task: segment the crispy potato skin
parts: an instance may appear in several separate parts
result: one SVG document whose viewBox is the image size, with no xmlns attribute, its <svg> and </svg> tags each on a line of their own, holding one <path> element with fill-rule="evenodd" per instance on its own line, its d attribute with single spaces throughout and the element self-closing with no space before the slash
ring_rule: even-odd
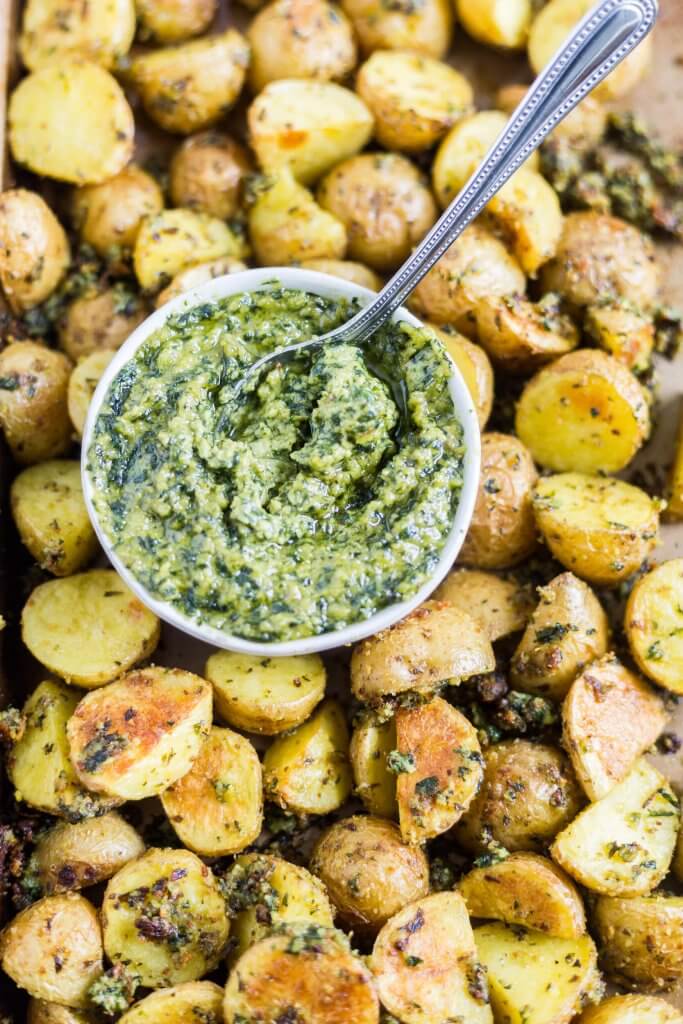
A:
<svg viewBox="0 0 683 1024">
<path fill-rule="evenodd" d="M 355 782 L 355 791 L 370 814 L 386 818 L 397 818 L 396 776 L 388 770 L 386 758 L 390 752 L 396 748 L 396 730 L 394 718 L 377 724 L 370 717 L 355 727 L 352 734 L 349 753 Z"/>
<path fill-rule="evenodd" d="M 303 268 L 338 277 L 374 291 L 379 291 L 382 286 L 382 278 L 373 270 L 361 263 L 353 261 L 329 259 L 315 259 L 305 260 L 300 264 Z"/>
<path fill-rule="evenodd" d="M 251 161 L 244 147 L 228 135 L 215 131 L 208 131 L 188 137 L 175 152 L 169 168 L 169 191 L 174 206 L 194 209 L 222 219 L 228 219 L 236 215 L 240 208 L 244 178 L 251 170 Z"/>
<path fill-rule="evenodd" d="M 48 895 L 89 887 L 108 879 L 128 862 L 142 855 L 145 849 L 144 843 L 137 831 L 116 812 L 110 812 L 102 816 L 71 824 L 57 824 L 39 839 L 33 855 L 35 866 L 43 891 Z"/>
<path fill-rule="evenodd" d="M 681 1024 L 683 1019 L 676 1009 L 662 999 L 652 996 L 630 995 L 617 995 L 606 1000 L 598 1006 L 590 1007 L 578 1018 L 577 1024 Z"/>
<path fill-rule="evenodd" d="M 136 14 L 133 0 L 97 0 L 84 5 L 72 0 L 30 0 L 24 7 L 19 47 L 23 64 L 31 71 L 59 62 L 67 58 L 77 58 L 89 60 L 106 68 L 112 68 L 129 50 L 135 34 Z"/>
<path fill-rule="evenodd" d="M 30 465 L 63 454 L 70 444 L 71 429 L 67 406 L 67 392 L 71 363 L 65 355 L 30 341 L 13 343 L 0 353 L 0 378 L 8 383 L 0 391 L 0 424 L 15 461 L 22 465 Z"/>
<path fill-rule="evenodd" d="M 418 7 L 407 10 L 388 8 L 378 0 L 342 0 L 341 6 L 351 20 L 364 54 L 369 54 L 376 50 L 395 50 L 408 49 L 435 58 L 442 58 L 449 48 L 453 31 L 453 17 L 452 6 L 445 0 L 428 0 Z"/>
<path fill-rule="evenodd" d="M 454 569 L 434 592 L 434 599 L 444 601 L 466 612 L 480 624 L 492 642 L 520 631 L 524 628 L 533 609 L 534 603 L 529 589 L 521 585 L 513 579 L 478 570 Z"/>
<path fill-rule="evenodd" d="M 114 355 L 113 351 L 107 350 L 103 350 L 94 352 L 80 360 L 78 364 L 71 372 L 68 383 L 67 400 L 68 411 L 70 420 L 78 439 L 82 438 L 88 411 L 94 392 L 99 381 Z"/>
<path fill-rule="evenodd" d="M 96 351 L 118 349 L 140 323 L 146 318 L 148 311 L 145 305 L 137 296 L 124 294 L 115 287 L 100 291 L 94 290 L 72 300 L 57 324 L 60 347 L 75 362 Z"/>
<path fill-rule="evenodd" d="M 654 682 L 676 693 L 683 692 L 683 677 L 681 673 L 683 662 L 683 636 L 681 632 L 683 621 L 683 559 L 674 559 L 656 566 L 647 574 L 639 579 L 634 586 L 627 602 L 624 623 L 631 653 L 642 672 Z"/>
<path fill-rule="evenodd" d="M 487 749 L 484 756 L 484 779 L 481 789 L 456 828 L 455 837 L 469 852 L 486 853 L 488 838 L 492 839 L 510 851 L 542 852 L 546 844 L 576 816 L 583 802 L 583 797 L 566 755 L 557 748 L 520 739 L 495 744 Z"/>
<path fill-rule="evenodd" d="M 217 0 L 166 0 L 161 4 L 154 0 L 135 0 L 136 10 L 144 35 L 150 35 L 160 43 L 167 44 L 178 43 L 203 33 L 210 26 L 217 8 Z"/>
<path fill-rule="evenodd" d="M 535 304 L 515 295 L 501 298 L 484 298 L 477 304 L 475 312 L 478 340 L 497 366 L 512 374 L 532 372 L 553 359 L 570 351 L 577 346 L 579 339 L 578 329 L 570 318 L 540 304 Z"/>
<path fill-rule="evenodd" d="M 672 988 L 683 975 L 683 950 L 681 939 L 683 932 L 683 899 L 660 893 L 630 899 L 600 896 L 595 905 L 592 919 L 596 935 L 602 946 L 601 962 L 606 974 L 626 987 L 636 987 L 646 991 L 664 991 Z"/>
<path fill-rule="evenodd" d="M 223 989 L 218 985 L 209 981 L 191 981 L 156 991 L 135 1003 L 120 1019 L 126 1024 L 157 1024 L 160 1020 L 167 1024 L 185 1024 L 194 1017 L 206 1024 L 221 1024 L 223 1017 L 222 1011 Z"/>
<path fill-rule="evenodd" d="M 433 324 L 427 324 L 440 340 L 460 371 L 474 403 L 478 417 L 480 429 L 484 429 L 492 410 L 494 390 L 494 377 L 491 363 L 484 349 L 450 327 L 438 327 Z"/>
<path fill-rule="evenodd" d="M 284 265 L 310 259 L 343 259 L 347 249 L 347 232 L 343 223 L 331 213 L 319 206 L 309 191 L 294 179 L 289 169 L 285 168 L 267 180 L 249 210 L 248 217 L 249 234 L 256 259 L 263 265 Z"/>
<path fill-rule="evenodd" d="M 132 249 L 143 219 L 148 216 L 153 216 L 162 210 L 164 203 L 162 191 L 154 178 L 135 164 L 130 164 L 119 173 L 100 184 L 83 186 L 74 190 L 71 202 L 72 218 L 82 240 L 106 258 L 116 251 Z"/>
<path fill-rule="evenodd" d="M 9 189 L 0 194 L 0 281 L 4 295 L 13 311 L 18 314 L 44 301 L 55 289 L 63 278 L 70 261 L 70 249 L 68 240 L 63 228 L 52 211 L 39 194 L 23 189 Z"/>
</svg>

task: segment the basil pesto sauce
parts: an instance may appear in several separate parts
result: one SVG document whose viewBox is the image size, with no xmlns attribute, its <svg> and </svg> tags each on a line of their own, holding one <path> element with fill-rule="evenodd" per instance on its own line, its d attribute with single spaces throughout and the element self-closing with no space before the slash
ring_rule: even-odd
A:
<svg viewBox="0 0 683 1024">
<path fill-rule="evenodd" d="M 272 369 L 239 404 L 234 401 L 234 385 L 257 358 L 275 349 L 327 331 L 348 319 L 355 309 L 349 303 L 276 287 L 198 306 L 174 317 L 148 339 L 115 378 L 96 422 L 88 459 L 98 516 L 120 559 L 150 593 L 197 621 L 252 640 L 271 641 L 320 634 L 362 620 L 389 604 L 412 596 L 434 568 L 452 524 L 462 482 L 462 434 L 447 387 L 451 364 L 432 333 L 402 324 L 383 327 L 361 350 L 353 345 L 328 346 L 293 363 Z M 401 391 L 406 398 L 403 413 L 394 398 Z"/>
</svg>

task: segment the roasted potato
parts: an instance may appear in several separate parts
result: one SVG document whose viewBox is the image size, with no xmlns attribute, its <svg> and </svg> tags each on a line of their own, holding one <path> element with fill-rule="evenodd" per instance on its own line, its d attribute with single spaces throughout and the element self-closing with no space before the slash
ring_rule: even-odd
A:
<svg viewBox="0 0 683 1024">
<path fill-rule="evenodd" d="M 478 341 L 498 367 L 512 374 L 532 372 L 553 359 L 574 349 L 579 344 L 579 332 L 573 321 L 561 312 L 556 296 L 550 295 L 538 303 L 533 303 L 520 296 L 506 296 L 480 299 L 475 310 L 476 327 Z"/>
<path fill-rule="evenodd" d="M 119 173 L 129 161 L 133 153 L 134 133 L 133 113 L 119 84 L 105 69 L 86 61 L 67 60 L 38 70 L 23 78 L 10 96 L 8 116 L 10 149 L 15 160 L 37 174 L 78 185 L 100 183 Z"/>
<path fill-rule="evenodd" d="M 674 1007 L 663 1000 L 653 996 L 627 995 L 618 995 L 610 998 L 601 1003 L 586 1010 L 578 1019 L 578 1024 L 683 1024 L 683 1018 Z"/>
<path fill-rule="evenodd" d="M 248 739 L 229 729 L 213 727 L 190 770 L 161 794 L 161 802 L 172 826 L 184 846 L 202 856 L 209 857 L 225 856 L 241 851 L 259 836 L 262 825 L 262 772 L 257 753 Z"/>
<path fill-rule="evenodd" d="M 187 773 L 198 756 L 210 730 L 212 703 L 210 684 L 189 672 L 159 666 L 128 673 L 119 680 L 89 693 L 80 701 L 66 727 L 72 763 L 80 780 L 92 790 L 119 799 L 141 799 L 159 794 Z"/>
<path fill-rule="evenodd" d="M 465 30 L 476 40 L 489 46 L 515 50 L 525 48 L 534 13 L 532 0 L 484 0 L 456 0 L 456 13 Z"/>
<path fill-rule="evenodd" d="M 612 357 L 598 350 L 582 349 L 561 357 L 539 371 L 526 385 L 517 406 L 516 430 L 537 463 L 550 470 L 591 473 L 619 471 L 627 465 L 647 438 L 650 426 L 648 399 L 641 385 L 625 366 Z"/>
<path fill-rule="evenodd" d="M 343 223 L 347 231 L 349 256 L 381 272 L 389 272 L 401 264 L 434 223 L 437 216 L 436 204 L 418 169 L 405 158 L 396 154 L 366 153 L 341 162 L 323 179 L 317 190 L 317 203 Z"/>
<path fill-rule="evenodd" d="M 26 1015 L 26 1024 L 92 1024 L 92 1016 L 87 1012 L 40 999 L 30 998 Z"/>
<path fill-rule="evenodd" d="M 264 772 L 264 789 L 266 797 L 284 808 L 297 814 L 326 814 L 341 807 L 351 792 L 353 783 L 348 755 L 349 738 L 347 726 L 342 710 L 334 700 L 326 700 L 308 720 L 286 735 L 276 738 L 266 752 L 263 762 Z"/>
<path fill-rule="evenodd" d="M 355 783 L 355 791 L 367 809 L 371 814 L 387 818 L 397 817 L 396 784 L 396 775 L 388 769 L 387 757 L 396 747 L 396 728 L 394 719 L 379 723 L 368 718 L 354 728 L 350 745 L 350 757 Z"/>
<path fill-rule="evenodd" d="M 235 216 L 240 208 L 244 179 L 251 169 L 251 162 L 245 149 L 229 135 L 215 131 L 209 131 L 188 137 L 175 152 L 169 168 L 169 193 L 174 206 L 193 209 L 221 219 L 228 219 Z"/>
<path fill-rule="evenodd" d="M 355 87 L 375 118 L 375 137 L 384 148 L 411 153 L 429 149 L 445 135 L 449 128 L 469 112 L 473 102 L 473 91 L 471 85 L 463 75 L 448 64 L 414 52 L 391 50 L 375 51 L 359 70 Z"/>
<path fill-rule="evenodd" d="M 309 191 L 295 180 L 290 170 L 285 168 L 275 175 L 262 179 L 248 214 L 249 234 L 256 259 L 263 265 L 281 265 L 314 258 L 340 259 L 346 254 L 347 234 L 344 224 L 336 217 L 318 205 Z"/>
<path fill-rule="evenodd" d="M 495 663 L 492 647 L 481 626 L 467 614 L 443 602 L 430 600 L 394 626 L 363 641 L 354 649 L 351 662 L 351 688 L 355 697 L 364 703 L 377 704 L 388 696 L 411 690 L 431 691 L 438 683 L 448 679 L 460 680 L 493 670 Z"/>
<path fill-rule="evenodd" d="M 119 1020 L 127 1024 L 156 1024 L 162 1020 L 165 1024 L 187 1024 L 191 1021 L 203 1024 L 222 1024 L 223 1020 L 222 1006 L 223 998 L 223 989 L 218 985 L 209 981 L 191 981 L 153 992 L 133 1005 Z"/>
<path fill-rule="evenodd" d="M 317 259 L 304 260 L 300 263 L 303 268 L 338 277 L 377 292 L 382 288 L 382 280 L 378 274 L 363 264 L 352 261 L 321 258 Z"/>
<path fill-rule="evenodd" d="M 194 854 L 186 850 L 150 849 L 140 858 L 127 864 L 108 882 L 101 910 L 104 950 L 112 964 L 123 963 L 130 972 L 137 974 L 145 987 L 158 988 L 196 980 L 215 968 L 224 952 L 229 932 L 229 923 L 223 898 L 217 882 L 210 869 Z"/>
<path fill-rule="evenodd" d="M 295 78 L 300 79 L 343 80 L 354 70 L 357 60 L 356 45 L 352 26 L 344 13 L 336 5 L 325 0 L 272 0 L 255 15 L 246 34 L 251 48 L 251 61 L 249 71 L 249 84 L 256 94 L 272 81 Z"/>
<path fill-rule="evenodd" d="M 597 344 L 629 368 L 638 371 L 645 371 L 649 367 L 655 343 L 655 325 L 651 315 L 632 308 L 629 303 L 609 301 L 607 303 L 597 304 L 587 307 L 584 322 L 584 329 Z"/>
<path fill-rule="evenodd" d="M 228 274 L 241 272 L 247 269 L 246 264 L 240 260 L 227 257 L 221 258 L 191 266 L 175 275 L 167 286 L 158 293 L 155 299 L 155 307 L 158 308 L 178 296 L 198 287 L 203 284 L 218 277 Z"/>
<path fill-rule="evenodd" d="M 493 402 L 494 384 L 493 369 L 485 350 L 451 328 L 447 327 L 438 327 L 433 324 L 427 324 L 442 343 L 460 371 L 474 403 L 478 418 L 480 429 L 484 429 L 491 413 Z"/>
<path fill-rule="evenodd" d="M 487 867 L 475 868 L 461 879 L 457 888 L 464 899 L 471 917 L 502 921 L 507 924 L 534 929 L 558 938 L 569 939 L 577 938 L 586 933 L 586 922 L 582 898 L 571 880 L 547 858 L 531 853 L 514 853 L 502 860 Z"/>
<path fill-rule="evenodd" d="M 435 58 L 442 58 L 449 49 L 453 28 L 452 6 L 445 0 L 426 0 L 418 6 L 411 5 L 404 8 L 388 7 L 379 0 L 342 0 L 342 7 L 351 20 L 359 40 L 362 52 L 368 54 L 376 50 L 408 49 Z"/>
<path fill-rule="evenodd" d="M 453 834 L 458 843 L 471 852 L 486 854 L 492 842 L 501 845 L 511 852 L 522 851 L 541 852 L 557 833 L 574 819 L 583 802 L 582 794 L 566 755 L 555 747 L 518 739 L 495 744 L 486 750 L 483 785 Z"/>
<path fill-rule="evenodd" d="M 479 623 L 491 642 L 521 631 L 525 626 L 533 610 L 534 604 L 530 589 L 522 586 L 512 578 L 504 578 L 493 573 L 466 569 L 454 569 L 434 593 L 434 599 L 443 601 L 467 613 Z"/>
<path fill-rule="evenodd" d="M 95 288 L 74 299 L 67 307 L 57 323 L 57 330 L 60 347 L 75 362 L 97 351 L 118 349 L 140 323 L 146 318 L 148 310 L 140 297 L 124 284 L 117 283 L 102 290 Z"/>
<path fill-rule="evenodd" d="M 150 36 L 160 43 L 165 44 L 177 43 L 201 34 L 209 28 L 218 6 L 217 0 L 163 0 L 163 4 L 155 0 L 135 0 L 136 10 L 143 36 Z"/>
<path fill-rule="evenodd" d="M 603 138 L 608 128 L 608 109 L 593 93 L 589 93 L 574 109 L 560 121 L 551 134 L 545 144 L 569 144 L 574 151 L 586 153 L 596 148 Z M 528 86 L 520 84 L 501 86 L 496 95 L 496 107 L 510 117 L 527 94 Z"/>
<path fill-rule="evenodd" d="M 72 371 L 69 378 L 67 396 L 68 413 L 72 424 L 78 438 L 82 438 L 89 407 L 95 390 L 104 372 L 114 356 L 114 352 L 109 350 L 102 350 L 93 352 L 82 359 Z"/>
<path fill-rule="evenodd" d="M 106 259 L 128 254 L 133 248 L 143 219 L 148 216 L 154 216 L 162 210 L 164 203 L 162 191 L 153 177 L 135 164 L 130 164 L 117 174 L 100 184 L 84 186 L 75 190 L 71 202 L 72 219 L 83 241 Z"/>
<path fill-rule="evenodd" d="M 0 353 L 0 425 L 15 461 L 23 465 L 29 465 L 63 454 L 69 446 L 71 439 L 71 429 L 67 406 L 67 392 L 71 363 L 65 355 L 34 342 L 25 341 L 10 345 Z"/>
<path fill-rule="evenodd" d="M 667 491 L 667 507 L 666 514 L 668 519 L 676 521 L 683 521 L 683 408 L 680 417 L 674 457 L 670 472 Z"/>
<path fill-rule="evenodd" d="M 356 93 L 331 82 L 290 78 L 269 83 L 250 105 L 247 116 L 251 144 L 261 168 L 266 174 L 289 168 L 296 179 L 304 184 L 312 183 L 336 164 L 358 152 L 366 145 L 373 131 L 373 116 Z"/>
<path fill-rule="evenodd" d="M 535 277 L 540 268 L 555 255 L 562 237 L 564 220 L 558 195 L 549 183 L 538 172 L 522 167 L 499 191 L 486 208 L 485 218 L 515 256 L 526 275 Z"/>
<path fill-rule="evenodd" d="M 23 9 L 22 25 L 18 45 L 23 64 L 31 71 L 72 58 L 90 60 L 107 68 L 112 68 L 128 53 L 135 34 L 136 12 L 133 0 L 95 0 L 86 4 L 70 0 L 66 4 L 61 0 L 28 0 Z"/>
<path fill-rule="evenodd" d="M 486 987 L 479 968 L 472 930 L 464 901 L 457 892 L 442 892 L 428 896 L 405 907 L 388 921 L 377 936 L 370 961 L 381 1002 L 386 1009 L 406 1024 L 439 1024 L 449 1018 L 461 1019 L 469 1024 L 492 1024 L 493 1018 L 488 1002 Z"/>
<path fill-rule="evenodd" d="M 417 286 L 409 303 L 418 315 L 436 323 L 453 325 L 468 337 L 476 337 L 476 323 L 475 312 L 478 301 L 483 297 L 522 294 L 526 285 L 525 276 L 516 260 L 493 234 L 479 224 L 469 226 Z"/>
<path fill-rule="evenodd" d="M 35 588 L 24 606 L 22 613 L 22 639 L 33 655 L 50 670 L 65 680 L 87 688 L 107 683 L 138 662 L 150 656 L 157 646 L 160 633 L 159 619 L 141 604 L 112 569 L 94 569 L 62 580 L 49 581 Z"/>
<path fill-rule="evenodd" d="M 642 672 L 657 684 L 677 693 L 683 692 L 683 559 L 673 559 L 654 567 L 649 573 L 637 580 L 630 594 L 626 609 L 624 624 L 631 653 Z"/>
<path fill-rule="evenodd" d="M 10 189 L 0 194 L 0 285 L 10 307 L 17 314 L 46 300 L 59 284 L 68 268 L 70 257 L 69 243 L 63 228 L 50 208 L 38 194 L 24 189 Z"/>
<path fill-rule="evenodd" d="M 22 911 L 8 924 L 0 935 L 0 965 L 18 986 L 26 990 L 32 997 L 78 1008 L 86 1007 L 88 988 L 102 971 L 102 936 L 97 910 L 80 894 L 65 894 L 45 897 Z"/>
<path fill-rule="evenodd" d="M 236 101 L 242 89 L 249 60 L 249 47 L 243 36 L 233 27 L 222 32 L 176 46 L 159 49 L 135 57 L 131 62 L 128 74 L 139 95 L 147 114 L 166 131 L 186 135 L 210 126 L 223 117 Z"/>
<path fill-rule="evenodd" d="M 683 898 L 657 891 L 651 895 L 628 899 L 602 896 L 596 902 L 593 914 L 593 924 L 598 940 L 602 945 L 601 963 L 606 973 L 626 987 L 637 987 L 651 991 L 671 989 L 683 976 Z M 637 1024 L 645 1024 L 640 1017 Z"/>
<path fill-rule="evenodd" d="M 294 728 L 304 722 L 324 696 L 326 683 L 326 669 L 319 655 L 266 658 L 218 650 L 206 662 L 205 676 L 213 685 L 215 706 L 218 716 L 233 727 L 257 734 L 272 735 Z"/>
<path fill-rule="evenodd" d="M 429 863 L 421 848 L 405 843 L 397 826 L 386 819 L 357 815 L 342 820 L 329 827 L 318 839 L 311 858 L 310 870 L 322 880 L 336 909 L 339 921 L 356 934 L 374 934 L 395 914 L 408 904 L 429 894 Z"/>
<path fill-rule="evenodd" d="M 99 817 L 72 824 L 62 823 L 56 825 L 40 836 L 29 863 L 30 870 L 34 872 L 42 891 L 47 895 L 85 888 L 107 880 L 128 862 L 144 854 L 145 844 L 137 831 L 116 812 L 110 812 Z"/>
<path fill-rule="evenodd" d="M 240 259 L 248 253 L 243 238 L 220 219 L 188 209 L 164 210 L 153 217 L 145 218 L 138 233 L 134 248 L 134 267 L 136 276 L 142 288 L 148 291 L 157 291 L 181 272 L 197 264 L 226 257 Z"/>
</svg>

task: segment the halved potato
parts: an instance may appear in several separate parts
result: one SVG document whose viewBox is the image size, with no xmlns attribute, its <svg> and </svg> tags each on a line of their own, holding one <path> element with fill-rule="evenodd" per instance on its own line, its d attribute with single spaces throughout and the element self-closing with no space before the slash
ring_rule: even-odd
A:
<svg viewBox="0 0 683 1024">
<path fill-rule="evenodd" d="M 112 680 L 140 661 L 150 656 L 156 647 L 160 636 L 160 624 L 158 618 L 144 606 L 123 583 L 115 571 L 108 569 L 94 569 L 59 580 L 54 580 L 40 585 L 32 593 L 22 610 L 22 639 L 33 655 L 50 670 L 66 680 L 87 688 L 99 686 Z"/>
<path fill-rule="evenodd" d="M 437 58 L 444 57 L 449 48 L 453 27 L 453 5 L 446 0 L 424 0 L 418 6 L 410 4 L 404 7 L 387 6 L 382 0 L 342 0 L 342 8 L 351 19 L 363 52 L 368 54 L 376 50 L 410 50 Z"/>
<path fill-rule="evenodd" d="M 222 257 L 217 259 L 191 266 L 175 275 L 167 286 L 156 296 L 154 307 L 158 308 L 172 299 L 209 281 L 227 274 L 240 272 L 247 269 L 246 263 L 231 257 Z"/>
<path fill-rule="evenodd" d="M 554 471 L 601 472 L 617 472 L 627 465 L 646 439 L 650 428 L 649 405 L 645 391 L 630 371 L 613 357 L 598 350 L 583 349 L 563 356 L 538 372 L 527 384 L 517 406 L 516 431 L 539 464 Z"/>
<path fill-rule="evenodd" d="M 125 167 L 133 153 L 134 131 L 133 113 L 120 86 L 110 73 L 93 63 L 70 60 L 45 67 L 23 78 L 10 96 L 8 117 L 10 147 L 15 160 L 37 174 L 80 185 L 101 182 L 115 175 Z"/>
<path fill-rule="evenodd" d="M 26 1024 L 92 1024 L 91 1015 L 87 1012 L 68 1007 L 52 1002 L 40 999 L 30 998 L 26 1015 Z"/>
<path fill-rule="evenodd" d="M 394 819 L 397 815 L 396 786 L 396 776 L 388 768 L 387 757 L 396 747 L 396 730 L 394 718 L 383 722 L 376 722 L 369 716 L 353 730 L 349 751 L 355 784 L 355 791 L 369 812 L 374 815 Z"/>
<path fill-rule="evenodd" d="M 608 108 L 590 92 L 568 115 L 564 117 L 554 129 L 549 138 L 550 142 L 569 143 L 573 149 L 581 153 L 586 153 L 595 149 L 602 140 L 608 128 Z M 512 84 L 503 86 L 496 92 L 496 105 L 498 109 L 511 116 L 528 92 L 528 84 Z"/>
<path fill-rule="evenodd" d="M 596 902 L 593 913 L 593 927 L 602 946 L 601 962 L 606 973 L 622 985 L 648 991 L 666 990 L 672 988 L 683 976 L 683 898 L 657 891 L 651 895 L 628 899 L 601 896 Z"/>
<path fill-rule="evenodd" d="M 637 995 L 620 995 L 609 998 L 599 1005 L 587 1009 L 578 1019 L 577 1024 L 683 1024 L 683 1017 L 673 1006 L 658 997 Z"/>
<path fill-rule="evenodd" d="M 223 988 L 211 981 L 191 981 L 153 992 L 133 1005 L 119 1020 L 126 1024 L 157 1024 L 161 1021 L 167 1024 L 223 1024 L 222 1004 L 223 1000 Z"/>
<path fill-rule="evenodd" d="M 370 962 L 382 1005 L 405 1024 L 441 1024 L 449 1018 L 466 1021 L 470 1024 L 492 1024 L 493 1018 L 488 1002 L 486 983 L 478 963 L 473 933 L 464 901 L 457 892 L 441 892 L 424 898 L 405 907 L 385 924 L 375 941 Z"/>
<path fill-rule="evenodd" d="M 89 60 L 111 69 L 129 50 L 135 34 L 136 21 L 134 0 L 91 0 L 86 4 L 71 0 L 30 0 L 24 5 L 21 32 L 18 43 L 20 55 L 24 65 L 31 71 L 56 63 L 66 58 L 80 58 Z"/>
<path fill-rule="evenodd" d="M 591 891 L 614 896 L 635 896 L 649 893 L 665 876 L 672 859 L 679 827 L 679 802 L 665 778 L 644 759 L 640 759 L 625 778 L 610 790 L 606 796 L 583 810 L 574 821 L 556 837 L 551 849 L 552 858 L 574 878 Z"/>
<path fill-rule="evenodd" d="M 70 246 L 62 225 L 42 197 L 36 193 L 25 189 L 9 189 L 0 194 L 0 283 L 7 302 L 15 313 L 20 313 L 46 300 L 55 290 L 66 273 L 70 259 Z"/>
<path fill-rule="evenodd" d="M 226 651 L 217 651 L 206 662 L 205 677 L 213 684 L 216 713 L 226 722 L 236 728 L 263 735 L 273 735 L 298 726 L 307 719 L 324 695 L 326 683 L 326 669 L 319 655 L 266 658 Z"/>
<path fill-rule="evenodd" d="M 501 236 L 515 256 L 526 274 L 533 277 L 543 265 L 555 255 L 563 233 L 563 216 L 558 195 L 549 183 L 538 172 L 522 167 L 500 190 L 487 206 L 485 218 Z"/>
<path fill-rule="evenodd" d="M 276 174 L 263 179 L 248 213 L 248 228 L 256 259 L 264 266 L 289 264 L 315 258 L 340 259 L 344 257 L 347 247 L 347 232 L 343 223 L 334 215 L 320 206 L 309 191 L 294 179 L 290 170 L 285 167 Z"/>
<path fill-rule="evenodd" d="M 135 0 L 136 11 L 141 28 L 141 35 L 145 38 L 151 35 L 159 43 L 176 43 L 200 34 L 210 27 L 218 6 L 218 0 L 164 0 L 163 4 L 155 0 Z"/>
<path fill-rule="evenodd" d="M 672 559 L 654 567 L 651 571 L 637 581 L 632 590 L 626 608 L 624 624 L 631 652 L 639 668 L 654 682 L 676 693 L 683 693 L 683 559 Z"/>
<path fill-rule="evenodd" d="M 37 843 L 30 862 L 44 893 L 48 895 L 88 887 L 108 879 L 127 863 L 143 854 L 146 846 L 137 831 L 117 813 L 111 812 L 99 817 L 73 824 L 59 823 L 41 836 Z"/>
<path fill-rule="evenodd" d="M 150 291 L 157 290 L 178 274 L 199 263 L 225 258 L 240 259 L 248 253 L 243 239 L 221 220 L 189 209 L 163 210 L 156 215 L 144 219 L 136 238 L 134 249 L 134 265 L 136 277 L 142 288 Z"/>
<path fill-rule="evenodd" d="M 577 776 L 590 801 L 600 800 L 627 776 L 637 759 L 649 749 L 663 730 L 668 718 L 662 701 L 649 687 L 619 662 L 614 655 L 607 655 L 589 666 L 573 683 L 562 707 L 563 742 L 570 755 Z"/>
<path fill-rule="evenodd" d="M 90 404 L 98 383 L 107 367 L 113 358 L 114 352 L 110 350 L 94 351 L 83 358 L 72 371 L 69 379 L 67 395 L 68 410 L 70 419 L 78 438 L 82 437 Z"/>
<path fill-rule="evenodd" d="M 630 369 L 645 371 L 649 367 L 655 343 L 655 325 L 650 313 L 636 310 L 626 302 L 604 302 L 587 307 L 584 323 L 584 329 L 599 346 L 614 356 Z"/>
<path fill-rule="evenodd" d="M 574 349 L 579 341 L 579 332 L 574 322 L 560 311 L 554 296 L 547 297 L 539 303 L 533 303 L 520 296 L 507 296 L 480 299 L 475 310 L 478 341 L 497 365 L 511 373 L 527 373 L 537 369 L 542 365 Z"/>
<path fill-rule="evenodd" d="M 573 939 L 586 933 L 586 922 L 582 898 L 571 880 L 547 858 L 531 853 L 519 852 L 487 867 L 476 868 L 463 877 L 457 887 L 464 899 L 471 917 L 502 921 L 508 924 L 530 928 L 558 938 Z"/>
<path fill-rule="evenodd" d="M 59 456 L 67 450 L 71 442 L 71 429 L 67 406 L 67 387 L 72 364 L 64 354 L 32 341 L 22 341 L 8 345 L 0 354 L 0 424 L 14 460 L 22 465 L 28 465 Z"/>
<path fill-rule="evenodd" d="M 304 260 L 300 263 L 303 268 L 338 277 L 377 292 L 382 288 L 382 278 L 373 270 L 361 263 L 353 261 L 321 258 Z"/>
<path fill-rule="evenodd" d="M 143 219 L 148 216 L 153 216 L 160 212 L 164 205 L 163 193 L 157 181 L 148 173 L 134 164 L 129 164 L 118 174 L 97 185 L 90 185 L 74 190 L 71 205 L 72 217 L 81 239 L 104 257 L 128 255 L 134 244 Z"/>
<path fill-rule="evenodd" d="M 520 631 L 524 628 L 534 608 L 534 602 L 530 589 L 522 586 L 512 578 L 504 578 L 493 573 L 466 569 L 454 569 L 434 593 L 434 599 L 444 601 L 466 612 L 481 625 L 491 642 Z"/>
<path fill-rule="evenodd" d="M 460 371 L 474 403 L 481 431 L 485 427 L 491 413 L 494 394 L 494 383 L 493 370 L 489 359 L 483 348 L 475 344 L 452 328 L 427 324 L 442 343 Z"/>
<path fill-rule="evenodd" d="M 486 45 L 508 49 L 522 49 L 526 44 L 534 12 L 533 0 L 456 0 L 456 9 L 458 17 L 463 26 L 471 36 Z"/>
<path fill-rule="evenodd" d="M 170 822 L 184 846 L 205 857 L 225 856 L 241 851 L 258 837 L 262 824 L 262 771 L 256 750 L 246 738 L 228 729 L 213 727 L 189 772 L 162 793 L 161 801 Z"/>
</svg>

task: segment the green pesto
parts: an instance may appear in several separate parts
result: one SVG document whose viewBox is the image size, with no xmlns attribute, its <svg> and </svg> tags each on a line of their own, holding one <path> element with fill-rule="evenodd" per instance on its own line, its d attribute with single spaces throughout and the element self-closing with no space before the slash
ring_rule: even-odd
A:
<svg viewBox="0 0 683 1024">
<path fill-rule="evenodd" d="M 405 324 L 384 326 L 361 350 L 353 345 L 333 345 L 265 374 L 256 389 L 236 403 L 234 385 L 254 360 L 277 348 L 323 333 L 345 321 L 354 311 L 351 304 L 275 286 L 267 291 L 244 293 L 176 315 L 148 339 L 115 378 L 96 423 L 88 460 L 99 518 L 120 559 L 153 595 L 197 621 L 252 640 L 271 641 L 321 634 L 362 620 L 389 604 L 411 597 L 435 568 L 453 521 L 462 484 L 462 433 L 448 389 L 451 362 L 432 333 Z"/>
</svg>

